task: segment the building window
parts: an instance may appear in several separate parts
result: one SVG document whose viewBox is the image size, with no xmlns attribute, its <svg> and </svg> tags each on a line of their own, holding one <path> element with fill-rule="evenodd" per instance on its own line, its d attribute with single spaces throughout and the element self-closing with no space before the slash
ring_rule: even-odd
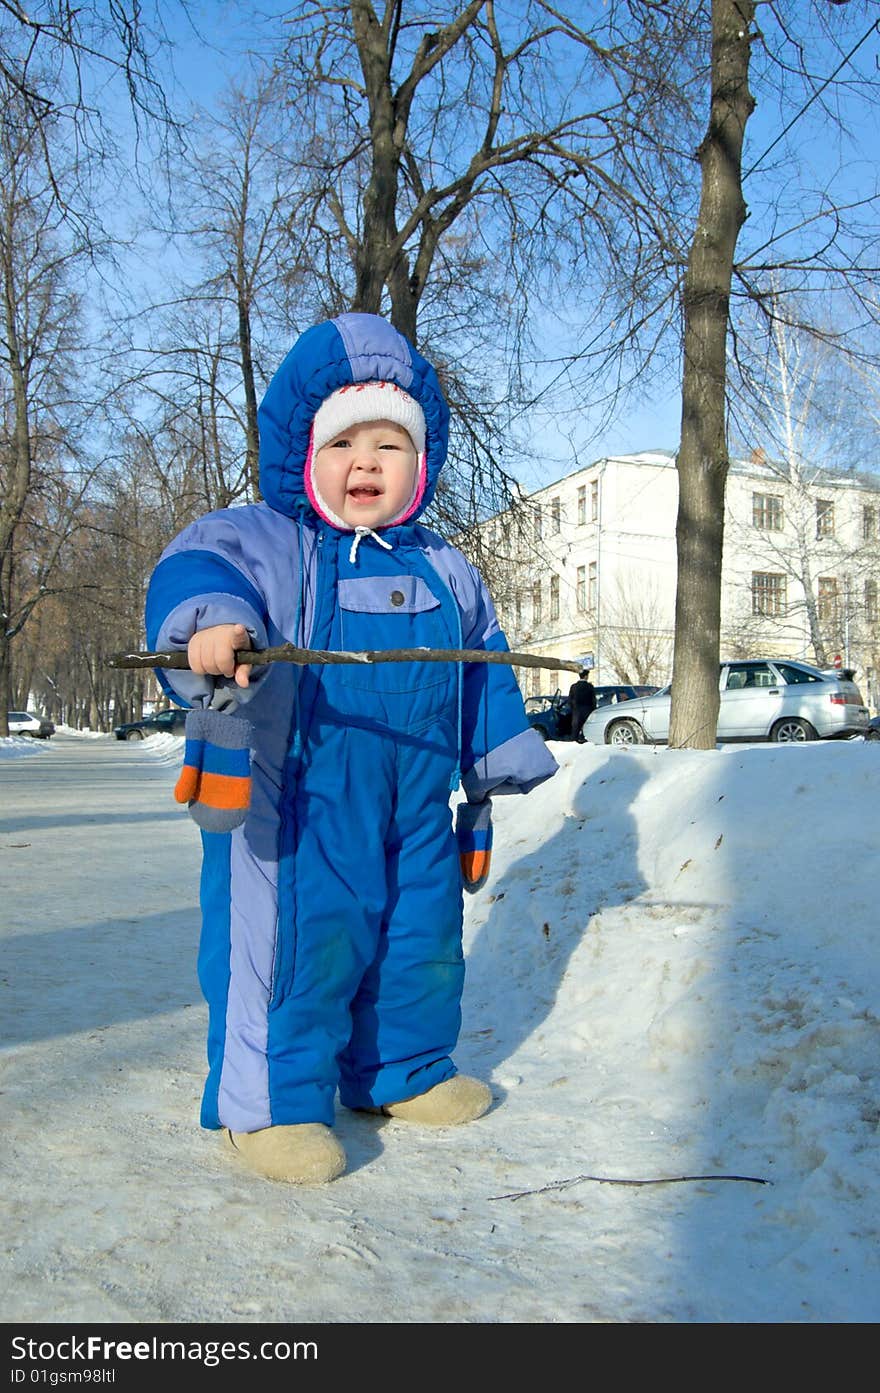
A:
<svg viewBox="0 0 880 1393">
<path fill-rule="evenodd" d="M 538 626 L 542 621 L 542 592 L 541 581 L 536 581 L 533 586 L 532 593 L 533 619 L 533 625 Z"/>
<path fill-rule="evenodd" d="M 599 514 L 599 484 L 598 479 L 591 482 L 591 521 L 597 521 Z"/>
<path fill-rule="evenodd" d="M 834 536 L 834 503 L 829 500 L 816 500 L 816 535 L 818 539 Z"/>
<path fill-rule="evenodd" d="M 537 507 L 534 513 L 534 540 L 539 541 L 542 537 L 542 515 L 541 508 Z"/>
<path fill-rule="evenodd" d="M 549 681 L 552 692 L 559 690 L 559 672 L 557 671 L 551 670 L 549 674 Z"/>
<path fill-rule="evenodd" d="M 779 531 L 783 530 L 783 499 L 779 496 L 753 493 L 752 497 L 753 507 L 753 526 L 758 529 Z"/>
<path fill-rule="evenodd" d="M 577 522 L 580 527 L 586 524 L 586 486 L 580 486 L 577 491 Z"/>
<path fill-rule="evenodd" d="M 585 611 L 587 606 L 587 595 L 586 566 L 578 566 L 576 574 L 576 606 L 579 611 Z"/>
<path fill-rule="evenodd" d="M 560 616 L 560 584 L 559 575 L 553 574 L 550 580 L 550 621 L 558 620 Z"/>
<path fill-rule="evenodd" d="M 597 562 L 590 562 L 588 570 L 588 606 L 591 611 L 595 611 L 597 607 L 598 593 L 598 566 Z"/>
<path fill-rule="evenodd" d="M 784 574 L 754 572 L 752 576 L 752 613 L 756 616 L 785 616 L 787 603 L 787 582 Z"/>
<path fill-rule="evenodd" d="M 836 620 L 838 609 L 838 580 L 834 577 L 820 577 L 818 581 L 818 616 L 820 621 L 827 622 Z"/>
<path fill-rule="evenodd" d="M 553 497 L 551 504 L 551 533 L 556 534 L 560 533 L 561 523 L 561 502 L 559 497 Z"/>
<path fill-rule="evenodd" d="M 863 506 L 862 529 L 862 534 L 863 540 L 869 541 L 875 539 L 877 535 L 877 508 L 870 506 Z"/>
<path fill-rule="evenodd" d="M 536 696 L 541 693 L 542 677 L 541 670 L 534 668 L 530 670 L 531 674 L 530 681 L 531 695 Z"/>
<path fill-rule="evenodd" d="M 876 622 L 878 615 L 878 590 L 877 581 L 873 579 L 869 579 L 865 581 L 864 592 L 864 597 L 865 615 L 867 620 L 872 623 Z"/>
</svg>

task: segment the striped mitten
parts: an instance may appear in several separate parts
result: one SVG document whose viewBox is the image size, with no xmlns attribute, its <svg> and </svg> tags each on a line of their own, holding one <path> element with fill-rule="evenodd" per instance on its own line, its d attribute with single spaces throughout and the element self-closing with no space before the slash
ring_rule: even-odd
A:
<svg viewBox="0 0 880 1393">
<path fill-rule="evenodd" d="M 487 882 L 490 868 L 493 833 L 491 816 L 492 806 L 491 799 L 487 798 L 478 804 L 464 803 L 458 805 L 456 818 L 455 831 L 459 853 L 463 888 L 470 893 L 475 893 Z"/>
<path fill-rule="evenodd" d="M 251 723 L 243 718 L 207 709 L 191 709 L 186 716 L 184 763 L 174 791 L 175 800 L 188 804 L 189 813 L 200 827 L 210 832 L 227 832 L 244 822 L 251 795 L 250 750 L 253 734 Z"/>
</svg>

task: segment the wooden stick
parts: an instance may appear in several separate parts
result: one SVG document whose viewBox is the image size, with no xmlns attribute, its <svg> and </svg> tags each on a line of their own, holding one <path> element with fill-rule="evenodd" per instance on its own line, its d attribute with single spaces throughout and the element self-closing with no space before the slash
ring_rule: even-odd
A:
<svg viewBox="0 0 880 1393">
<path fill-rule="evenodd" d="M 765 1178 L 733 1174 L 717 1174 L 672 1176 L 638 1179 L 631 1179 L 585 1174 L 560 1181 L 554 1182 L 533 1190 L 527 1190 L 488 1197 L 489 1201 L 504 1200 L 517 1200 L 527 1196 L 562 1190 L 587 1181 L 633 1187 L 707 1181 L 730 1181 L 772 1186 L 774 1182 Z"/>
<path fill-rule="evenodd" d="M 262 665 L 275 662 L 286 662 L 303 665 L 346 664 L 369 664 L 387 662 L 455 662 L 490 663 L 556 670 L 582 671 L 584 665 L 581 661 L 505 651 L 488 650 L 416 648 L 391 650 L 341 651 L 310 650 L 287 644 L 260 650 L 238 650 L 235 655 L 237 664 Z M 107 666 L 118 669 L 162 668 L 172 670 L 190 670 L 186 651 L 173 650 L 165 652 L 136 652 L 115 654 L 108 659 Z"/>
</svg>

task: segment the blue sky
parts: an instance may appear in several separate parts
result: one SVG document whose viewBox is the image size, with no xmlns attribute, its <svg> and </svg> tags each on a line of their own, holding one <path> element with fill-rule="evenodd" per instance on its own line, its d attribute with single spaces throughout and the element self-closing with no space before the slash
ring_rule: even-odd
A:
<svg viewBox="0 0 880 1393">
<path fill-rule="evenodd" d="M 529 435 L 535 442 L 534 463 L 523 471 L 522 482 L 528 489 L 542 486 L 580 464 L 605 454 L 677 448 L 680 431 L 680 382 L 675 375 L 652 387 L 650 401 L 624 402 L 613 420 L 603 424 L 589 402 L 572 399 L 570 415 L 556 417 L 539 408 L 529 422 Z M 179 97 L 189 96 L 208 104 L 235 72 L 241 53 L 259 44 L 261 32 L 277 32 L 277 16 L 296 14 L 297 6 L 272 0 L 254 7 L 243 6 L 239 0 L 203 0 L 189 6 L 192 25 L 172 6 L 162 16 L 177 47 L 174 62 Z M 825 187 L 836 197 L 876 185 L 876 116 L 860 102 L 856 88 L 844 93 L 849 134 L 838 144 L 833 127 L 815 125 L 821 109 L 818 102 L 792 125 L 792 136 L 805 163 L 804 182 Z M 790 103 L 760 88 L 758 68 L 753 65 L 758 106 L 747 128 L 743 164 L 747 171 L 758 161 L 759 169 L 746 180 L 745 193 L 751 220 L 740 235 L 739 252 L 761 240 L 757 219 L 768 190 L 776 190 L 773 203 L 777 209 L 798 190 L 795 179 L 785 180 L 785 143 L 769 149 L 782 128 L 796 117 L 804 98 L 802 92 Z M 871 13 L 880 10 L 876 0 L 864 7 L 841 8 L 833 22 L 850 22 L 853 32 L 840 46 L 844 53 L 869 29 Z M 876 78 L 877 37 L 876 31 L 845 70 L 848 77 Z M 815 51 L 812 67 L 824 75 L 831 67 L 815 36 L 807 39 Z M 766 6 L 760 6 L 758 17 L 773 42 Z"/>
</svg>

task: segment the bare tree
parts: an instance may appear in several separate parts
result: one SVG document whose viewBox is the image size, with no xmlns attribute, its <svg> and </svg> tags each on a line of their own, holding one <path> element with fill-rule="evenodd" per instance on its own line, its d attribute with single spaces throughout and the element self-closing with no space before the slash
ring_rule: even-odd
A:
<svg viewBox="0 0 880 1393">
<path fill-rule="evenodd" d="M 206 259 L 174 310 L 182 316 L 152 341 L 161 408 L 155 422 L 213 501 L 255 495 L 255 399 L 286 344 L 260 351 L 260 333 L 279 299 L 288 331 L 303 318 L 351 307 L 385 312 L 436 361 L 456 415 L 450 466 L 431 515 L 446 532 L 479 536 L 474 524 L 516 496 L 516 451 L 532 445 L 516 422 L 542 389 L 532 366 L 537 315 L 552 325 L 542 375 L 576 383 L 585 399 L 613 404 L 635 378 L 644 387 L 681 352 L 684 315 L 685 404 L 682 439 L 677 697 L 684 708 L 708 699 L 707 742 L 717 688 L 720 565 L 727 453 L 725 412 L 738 359 L 736 298 L 764 297 L 771 271 L 869 278 L 867 202 L 848 221 L 826 201 L 820 218 L 803 211 L 802 226 L 825 232 L 836 211 L 838 231 L 818 250 L 786 237 L 780 221 L 735 260 L 743 215 L 741 151 L 750 107 L 751 49 L 763 55 L 757 76 L 780 74 L 794 123 L 798 91 L 818 110 L 829 105 L 834 87 L 812 80 L 798 9 L 785 0 L 612 1 L 584 17 L 582 5 L 530 0 L 512 9 L 472 0 L 439 9 L 431 0 L 305 0 L 297 6 L 274 81 L 221 118 L 228 147 L 204 175 L 191 225 Z M 695 102 L 711 86 L 709 125 L 698 152 Z M 780 177 L 764 154 L 756 178 L 779 197 Z M 277 102 L 280 88 L 290 105 L 287 127 Z M 759 10 L 775 24 L 756 28 Z M 285 250 L 291 274 L 278 274 Z"/>
<path fill-rule="evenodd" d="M 760 597 L 742 596 L 742 609 L 753 614 L 736 616 L 737 631 L 758 638 L 771 621 L 778 632 L 787 632 L 803 643 L 804 629 L 816 663 L 827 666 L 833 653 L 850 647 L 849 639 L 872 622 L 867 617 L 873 610 L 871 581 L 876 585 L 880 555 L 880 479 L 855 469 L 849 429 L 840 425 L 847 415 L 834 369 L 837 351 L 830 342 L 790 326 L 780 313 L 771 322 L 773 353 L 763 359 L 749 402 L 740 404 L 736 428 L 763 442 L 758 457 L 767 480 L 761 500 L 762 515 L 750 519 L 749 542 L 756 564 L 784 581 L 784 596 L 771 598 L 769 613 L 762 613 Z M 865 604 L 855 596 L 868 595 Z"/>
<path fill-rule="evenodd" d="M 123 326 L 117 369 L 129 395 L 145 392 L 156 407 L 161 430 L 177 432 L 182 447 L 196 452 L 201 462 L 206 508 L 260 498 L 257 402 L 298 323 L 300 311 L 296 302 L 302 278 L 300 260 L 311 257 L 307 206 L 302 208 L 298 169 L 290 154 L 299 139 L 282 84 L 256 63 L 247 79 L 225 93 L 216 114 L 197 110 L 188 125 L 188 146 L 174 166 L 175 201 L 170 223 L 150 229 L 167 237 L 170 270 L 165 278 L 163 299 L 147 310 L 137 305 Z"/>
<path fill-rule="evenodd" d="M 157 455 L 175 479 L 184 478 L 187 499 L 200 501 L 202 511 L 226 507 L 249 496 L 251 459 L 248 446 L 248 417 L 236 354 L 229 305 L 194 296 L 189 300 L 182 291 L 182 298 L 152 311 L 155 322 L 155 341 L 133 342 L 114 359 L 121 379 L 112 401 L 117 414 L 136 433 L 155 437 Z M 149 323 L 149 315 L 135 315 L 135 324 Z"/>
<path fill-rule="evenodd" d="M 75 274 L 90 249 L 66 229 L 41 154 L 47 123 L 38 129 L 15 92 L 6 91 L 0 112 L 0 158 L 5 176 L 0 183 L 0 284 L 3 304 L 0 328 L 0 487 L 0 734 L 6 734 L 6 713 L 11 692 L 10 648 L 40 602 L 52 589 L 61 552 L 72 530 L 94 470 L 76 455 L 76 350 L 81 348 Z"/>
<path fill-rule="evenodd" d="M 23 632 L 15 674 L 18 690 L 33 691 L 48 713 L 75 726 L 86 724 L 95 730 L 142 715 L 144 702 L 158 695 L 150 673 L 111 669 L 108 660 L 111 654 L 144 642 L 144 595 L 156 558 L 169 537 L 205 510 L 200 469 L 193 455 L 181 449 L 176 433 L 134 426 L 124 433 L 87 506 L 81 510 L 78 529 L 63 552 L 53 593 L 39 606 L 38 622 Z"/>
<path fill-rule="evenodd" d="M 57 208 L 75 224 L 79 237 L 89 239 L 95 227 L 95 208 L 86 183 L 72 184 L 58 168 L 59 146 L 51 132 L 63 127 L 66 149 L 78 149 L 81 169 L 93 172 L 114 154 L 117 134 L 107 122 L 104 107 L 107 92 L 124 91 L 133 125 L 133 140 L 126 153 L 127 168 L 146 138 L 160 131 L 163 143 L 177 133 L 164 90 L 154 71 L 154 56 L 167 45 L 162 7 L 147 0 L 113 0 L 112 5 L 95 0 L 34 0 L 26 5 L 17 0 L 0 0 L 0 80 L 36 137 L 36 151 Z M 175 0 L 180 11 L 186 13 L 189 0 Z"/>
<path fill-rule="evenodd" d="M 698 152 L 702 173 L 701 203 L 682 289 L 684 323 L 681 443 L 677 459 L 679 499 L 676 533 L 677 551 L 676 635 L 669 745 L 714 749 L 719 708 L 718 671 L 725 484 L 729 465 L 726 431 L 726 365 L 730 290 L 737 237 L 746 215 L 741 176 L 742 152 L 746 123 L 754 106 L 748 83 L 754 0 L 713 0 L 710 116 L 706 134 Z"/>
<path fill-rule="evenodd" d="M 673 647 L 672 615 L 669 606 L 664 606 L 657 587 L 645 574 L 636 577 L 620 579 L 611 594 L 604 594 L 602 603 L 603 619 L 601 637 L 603 664 L 607 664 L 620 682 L 641 685 L 663 685 L 669 678 Z"/>
<path fill-rule="evenodd" d="M 130 121 L 125 163 L 127 175 L 136 168 L 142 143 L 158 131 L 162 143 L 175 131 L 161 86 L 152 70 L 153 57 L 165 41 L 159 8 L 120 0 L 108 6 L 89 0 L 75 5 L 66 0 L 37 0 L 26 6 L 15 0 L 0 0 L 0 279 L 3 283 L 0 333 L 0 735 L 7 731 L 6 715 L 13 678 L 13 642 L 23 643 L 27 625 L 40 621 L 40 606 L 67 592 L 66 554 L 100 461 L 95 435 L 87 448 L 84 435 L 86 404 L 81 303 L 84 268 L 104 258 L 109 242 L 97 211 L 107 168 L 117 154 L 118 131 L 105 119 L 106 92 L 125 91 Z M 38 668 L 23 649 L 20 689 Z"/>
<path fill-rule="evenodd" d="M 736 323 L 744 310 L 752 325 L 756 306 L 763 314 L 770 339 L 780 319 L 854 357 L 870 354 L 864 331 L 873 328 L 874 284 L 878 263 L 876 179 L 864 192 L 834 194 L 827 183 L 814 192 L 800 176 L 806 129 L 800 120 L 812 106 L 827 121 L 819 138 L 827 142 L 842 132 L 841 112 L 833 103 L 845 83 L 852 87 L 851 61 L 876 30 L 876 18 L 851 48 L 844 48 L 827 4 L 796 8 L 777 0 L 712 0 L 711 102 L 707 135 L 700 148 L 703 199 L 683 284 L 684 352 L 681 444 L 678 459 L 680 485 L 676 638 L 670 744 L 714 746 L 719 696 L 717 682 L 720 628 L 720 565 L 723 540 L 724 492 L 728 466 L 725 411 L 750 397 L 750 384 Z M 755 71 L 763 91 L 790 111 L 784 125 L 743 174 L 742 156 L 745 127 L 754 107 L 749 81 Z M 756 192 L 773 184 L 772 216 L 756 220 L 756 235 L 737 260 L 737 243 L 745 218 L 744 179 L 752 177 Z M 824 309 L 831 286 L 847 329 L 830 334 Z M 857 89 L 860 99 L 876 111 L 877 83 L 866 77 Z M 820 314 L 797 314 L 808 296 L 820 303 Z M 818 653 L 825 652 L 815 614 L 812 623 Z M 859 6 L 859 21 L 877 5 Z M 756 70 L 753 47 L 762 60 Z M 733 286 L 739 303 L 734 314 Z M 801 122 L 796 138 L 788 135 Z"/>
<path fill-rule="evenodd" d="M 194 249 L 204 275 L 187 297 L 198 302 L 200 318 L 214 312 L 218 326 L 222 318 L 226 377 L 234 363 L 236 383 L 229 390 L 229 400 L 237 400 L 245 451 L 244 476 L 247 497 L 259 499 L 257 406 L 277 359 L 279 341 L 298 323 L 296 299 L 304 278 L 304 265 L 311 269 L 311 210 L 298 166 L 289 156 L 300 140 L 284 86 L 278 76 L 255 64 L 247 81 L 232 88 L 213 117 L 202 115 L 191 130 L 190 147 L 179 184 L 187 205 L 177 213 L 177 234 L 190 258 Z"/>
<path fill-rule="evenodd" d="M 297 154 L 310 178 L 317 287 L 312 303 L 384 313 L 438 363 L 455 419 L 447 486 L 437 499 L 436 523 L 458 533 L 483 514 L 514 501 L 515 417 L 536 392 L 534 376 L 524 365 L 534 305 L 559 304 L 559 321 L 578 310 L 579 322 L 617 319 L 618 338 L 630 338 L 650 310 L 674 314 L 668 283 L 655 293 L 691 176 L 687 155 L 691 89 L 699 86 L 696 61 L 686 61 L 702 40 L 685 4 L 611 6 L 589 21 L 564 14 L 565 7 L 532 0 L 511 11 L 488 0 L 464 0 L 439 16 L 430 0 L 311 0 L 301 6 L 281 68 L 305 136 Z"/>
</svg>

